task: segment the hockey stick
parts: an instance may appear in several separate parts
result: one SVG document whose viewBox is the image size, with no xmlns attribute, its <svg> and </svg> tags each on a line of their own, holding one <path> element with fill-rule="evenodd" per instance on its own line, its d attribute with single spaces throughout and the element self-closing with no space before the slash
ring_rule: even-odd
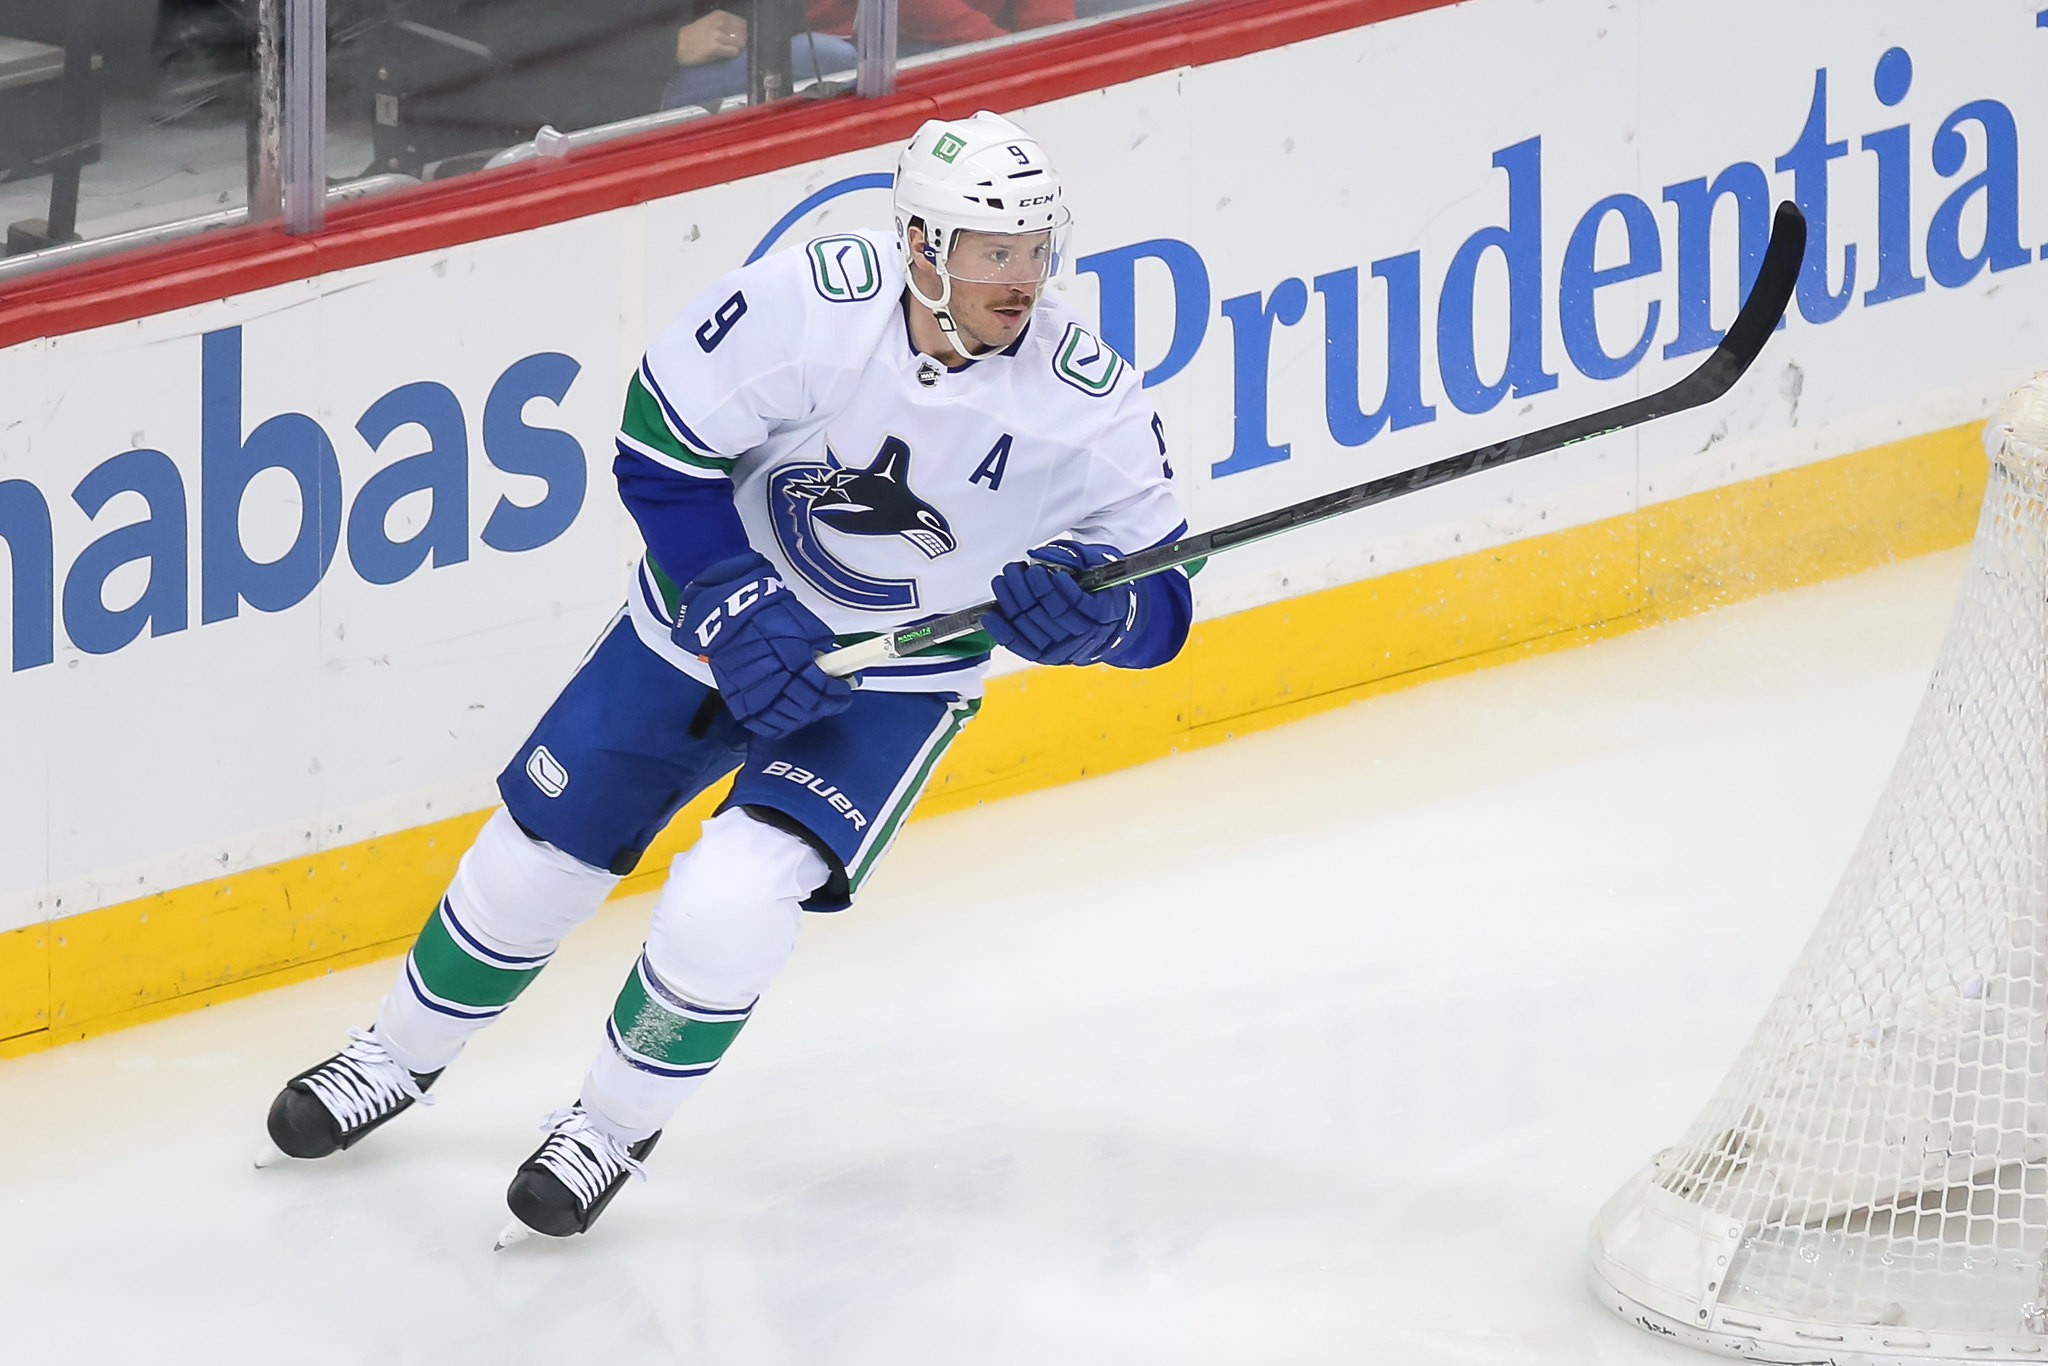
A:
<svg viewBox="0 0 2048 1366">
<path fill-rule="evenodd" d="M 1221 552 L 1438 485 L 1704 405 L 1724 395 L 1752 365 L 1777 326 L 1792 295 L 1804 257 L 1807 225 L 1798 207 L 1789 200 L 1779 205 L 1759 273 L 1734 323 L 1711 355 L 1690 374 L 1659 392 L 1583 417 L 1304 501 L 1220 528 L 1157 546 L 1076 575 L 1081 586 L 1091 591 L 1132 581 Z M 988 602 L 822 654 L 817 662 L 826 673 L 842 677 L 974 632 L 996 603 Z"/>
</svg>

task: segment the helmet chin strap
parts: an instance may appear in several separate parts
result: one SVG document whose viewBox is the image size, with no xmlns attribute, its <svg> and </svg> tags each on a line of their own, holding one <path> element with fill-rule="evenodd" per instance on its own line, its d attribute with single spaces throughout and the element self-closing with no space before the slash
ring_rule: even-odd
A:
<svg viewBox="0 0 2048 1366">
<path fill-rule="evenodd" d="M 928 264 L 932 266 L 939 279 L 940 291 L 936 298 L 926 295 L 919 287 L 913 270 L 906 265 L 906 283 L 914 298 L 930 311 L 952 348 L 970 363 L 1000 352 L 1002 348 L 990 346 L 977 350 L 968 345 L 966 336 L 959 327 L 949 308 L 952 280 L 944 265 L 928 241 L 923 250 Z"/>
</svg>

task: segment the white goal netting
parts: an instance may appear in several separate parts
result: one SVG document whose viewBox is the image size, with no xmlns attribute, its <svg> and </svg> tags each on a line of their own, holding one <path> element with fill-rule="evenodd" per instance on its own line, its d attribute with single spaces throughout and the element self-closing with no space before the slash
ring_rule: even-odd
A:
<svg viewBox="0 0 2048 1366">
<path fill-rule="evenodd" d="M 2048 370 L 2009 399 L 1985 432 L 1992 470 L 1964 587 L 1921 707 L 1888 785 L 1828 908 L 1752 1038 L 1697 1121 L 1607 1204 L 1592 1232 L 1593 1287 L 1613 1308 L 1649 1329 L 1764 1361 L 2048 1360 L 2048 1035 L 2048 453 Z"/>
</svg>

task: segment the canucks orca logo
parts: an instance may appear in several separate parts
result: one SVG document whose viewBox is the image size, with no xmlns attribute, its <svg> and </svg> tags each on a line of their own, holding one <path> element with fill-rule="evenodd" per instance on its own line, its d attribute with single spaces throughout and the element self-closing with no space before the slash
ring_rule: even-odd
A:
<svg viewBox="0 0 2048 1366">
<path fill-rule="evenodd" d="M 916 580 L 879 577 L 862 573 L 832 554 L 819 534 L 820 526 L 845 534 L 868 537 L 898 536 L 932 560 L 956 548 L 957 542 L 944 516 L 912 491 L 909 481 L 910 447 L 893 435 L 885 440 L 868 469 L 846 469 L 827 445 L 825 465 L 809 463 L 784 466 L 771 475 L 768 503 L 776 538 L 795 570 L 833 602 L 865 610 L 888 611 L 915 608 L 919 602 Z"/>
</svg>

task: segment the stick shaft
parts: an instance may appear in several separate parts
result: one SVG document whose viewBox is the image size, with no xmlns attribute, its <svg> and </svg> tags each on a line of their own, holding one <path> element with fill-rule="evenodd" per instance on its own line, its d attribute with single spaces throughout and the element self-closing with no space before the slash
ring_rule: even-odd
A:
<svg viewBox="0 0 2048 1366">
<path fill-rule="evenodd" d="M 1796 205 L 1780 204 L 1759 274 L 1735 321 L 1713 353 L 1694 371 L 1663 390 L 1593 414 L 1485 446 L 1145 550 L 1076 575 L 1081 586 L 1091 591 L 1129 582 L 1232 549 L 1429 488 L 1701 406 L 1724 395 L 1751 366 L 1781 320 L 1793 292 L 1804 256 L 1807 226 Z M 995 604 L 987 602 L 820 655 L 818 664 L 826 673 L 841 677 L 971 633 Z"/>
</svg>

